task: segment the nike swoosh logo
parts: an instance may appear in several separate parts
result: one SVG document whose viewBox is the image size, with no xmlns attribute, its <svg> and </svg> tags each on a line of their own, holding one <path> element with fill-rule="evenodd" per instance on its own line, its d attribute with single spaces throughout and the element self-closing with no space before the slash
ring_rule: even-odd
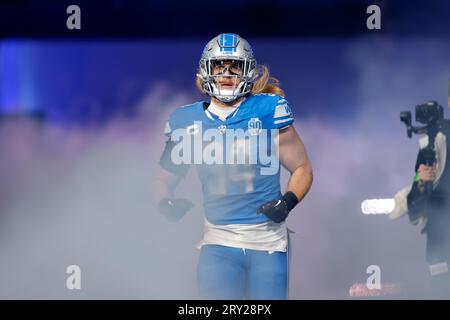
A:
<svg viewBox="0 0 450 320">
<path fill-rule="evenodd" d="M 275 207 L 279 205 L 281 202 L 281 200 L 277 200 L 279 201 L 275 204 Z"/>
</svg>

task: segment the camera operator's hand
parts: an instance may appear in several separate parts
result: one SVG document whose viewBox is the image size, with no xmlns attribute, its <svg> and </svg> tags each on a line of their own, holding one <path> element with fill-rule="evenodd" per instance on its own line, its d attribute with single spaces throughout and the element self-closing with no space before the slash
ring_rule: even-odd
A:
<svg viewBox="0 0 450 320">
<path fill-rule="evenodd" d="M 418 183 L 418 187 L 420 192 L 424 192 L 425 190 L 425 183 L 428 182 L 433 182 L 436 178 L 436 168 L 433 166 L 429 166 L 422 164 L 421 164 L 418 169 L 419 179 Z"/>
</svg>

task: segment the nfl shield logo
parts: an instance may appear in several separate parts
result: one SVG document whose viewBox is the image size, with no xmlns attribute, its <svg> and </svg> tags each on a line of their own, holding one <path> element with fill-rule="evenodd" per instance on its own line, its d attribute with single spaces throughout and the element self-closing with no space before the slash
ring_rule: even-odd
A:
<svg viewBox="0 0 450 320">
<path fill-rule="evenodd" d="M 248 130 L 250 135 L 259 135 L 262 129 L 262 121 L 257 118 L 251 118 L 248 122 Z"/>
<path fill-rule="evenodd" d="M 224 125 L 220 125 L 218 128 L 220 133 L 223 135 L 226 133 L 226 126 Z"/>
</svg>

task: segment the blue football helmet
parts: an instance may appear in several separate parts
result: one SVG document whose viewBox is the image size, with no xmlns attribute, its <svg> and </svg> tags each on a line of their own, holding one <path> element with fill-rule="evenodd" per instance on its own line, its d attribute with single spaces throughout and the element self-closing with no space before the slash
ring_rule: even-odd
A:
<svg viewBox="0 0 450 320">
<path fill-rule="evenodd" d="M 256 77 L 256 61 L 251 47 L 247 41 L 238 35 L 229 33 L 225 33 L 217 36 L 208 42 L 203 51 L 199 64 L 199 72 L 197 75 L 202 81 L 205 93 L 224 102 L 231 102 L 242 96 L 248 94 L 251 90 Z M 219 77 L 228 77 L 234 80 L 234 86 L 227 88 L 222 88 L 218 81 Z"/>
</svg>

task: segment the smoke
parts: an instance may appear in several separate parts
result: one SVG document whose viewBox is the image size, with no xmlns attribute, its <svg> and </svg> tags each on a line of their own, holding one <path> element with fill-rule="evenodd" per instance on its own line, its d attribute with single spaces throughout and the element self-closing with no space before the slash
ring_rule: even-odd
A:
<svg viewBox="0 0 450 320">
<path fill-rule="evenodd" d="M 314 184 L 309 194 L 289 218 L 290 227 L 296 231 L 292 238 L 294 253 L 293 257 L 292 294 L 296 293 L 298 298 L 348 298 L 348 289 L 355 283 L 365 283 L 369 275 L 365 270 L 371 265 L 380 266 L 382 283 L 399 282 L 406 297 L 422 293 L 410 288 L 418 283 L 423 287 L 424 253 L 424 238 L 420 236 L 418 230 L 408 225 L 407 218 L 403 217 L 397 221 L 392 221 L 382 215 L 362 215 L 361 204 L 365 199 L 376 198 L 392 198 L 397 191 L 411 180 L 414 154 L 404 143 L 406 136 L 394 141 L 388 134 L 364 133 L 363 128 L 355 127 L 354 133 L 346 133 L 328 123 L 312 120 L 297 126 L 298 130 L 303 138 L 310 154 L 314 172 Z M 404 164 L 408 154 L 412 154 L 409 166 Z M 407 276 L 404 270 L 408 270 Z"/>
<path fill-rule="evenodd" d="M 450 69 L 445 63 L 450 47 L 436 40 L 413 39 L 409 40 L 391 39 L 376 39 L 375 41 L 359 40 L 348 45 L 347 62 L 358 78 L 358 88 L 353 94 L 359 102 L 357 113 L 346 121 L 325 121 L 318 117 L 297 121 L 297 128 L 304 140 L 311 157 L 314 170 L 314 183 L 310 193 L 290 219 L 291 227 L 297 230 L 293 243 L 294 255 L 292 290 L 300 298 L 348 298 L 348 288 L 354 283 L 365 283 L 367 278 L 366 268 L 371 265 L 380 265 L 382 283 L 400 283 L 401 293 L 394 298 L 430 297 L 428 266 L 425 262 L 425 236 L 420 234 L 418 229 L 410 225 L 406 216 L 392 222 L 386 216 L 362 215 L 360 205 L 363 200 L 374 198 L 392 198 L 395 193 L 412 181 L 416 155 L 418 150 L 418 136 L 408 140 L 404 126 L 399 120 L 399 111 L 412 110 L 416 104 L 432 99 L 445 103 L 447 86 Z"/>
<path fill-rule="evenodd" d="M 197 251 L 194 246 L 200 239 L 202 224 L 200 205 L 178 225 L 169 223 L 154 210 L 150 201 L 150 190 L 152 175 L 163 146 L 163 123 L 151 121 L 151 110 L 163 102 L 168 111 L 187 102 L 188 98 L 184 93 L 168 94 L 167 87 L 159 85 L 140 101 L 140 113 L 136 120 L 116 119 L 104 128 L 69 128 L 50 123 L 37 123 L 27 118 L 5 120 L 1 126 L 0 142 L 3 150 L 0 164 L 2 169 L 1 189 L 0 266 L 1 298 L 63 299 L 96 298 L 129 299 L 196 298 L 195 265 Z M 81 269 L 81 290 L 66 290 L 66 267 L 77 264 Z M 194 202 L 200 198 L 194 196 Z"/>
</svg>

